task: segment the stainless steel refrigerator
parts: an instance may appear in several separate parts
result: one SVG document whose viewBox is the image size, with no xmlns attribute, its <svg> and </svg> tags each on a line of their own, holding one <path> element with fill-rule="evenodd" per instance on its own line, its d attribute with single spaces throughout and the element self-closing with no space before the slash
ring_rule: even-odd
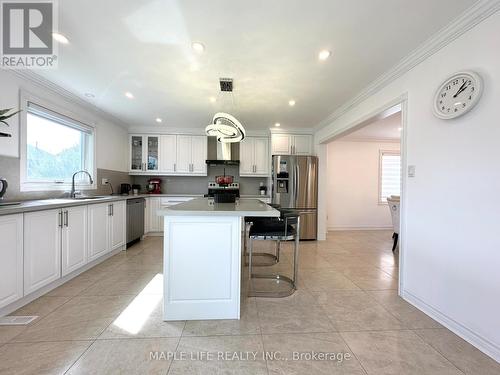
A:
<svg viewBox="0 0 500 375">
<path fill-rule="evenodd" d="M 272 203 L 280 205 L 282 209 L 288 209 L 300 212 L 300 239 L 313 240 L 317 238 L 317 209 L 318 187 L 318 159 L 314 156 L 294 156 L 274 155 L 272 158 Z"/>
</svg>

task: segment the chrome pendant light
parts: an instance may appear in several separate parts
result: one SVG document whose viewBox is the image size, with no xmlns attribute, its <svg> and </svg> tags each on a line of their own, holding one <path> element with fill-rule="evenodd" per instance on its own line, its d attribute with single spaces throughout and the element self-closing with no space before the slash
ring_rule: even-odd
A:
<svg viewBox="0 0 500 375">
<path fill-rule="evenodd" d="M 244 128 L 242 124 L 233 116 L 227 113 L 219 112 L 214 115 L 212 123 L 207 126 L 205 130 L 208 136 L 216 136 L 218 141 L 222 143 L 234 143 L 241 142 L 245 137 L 246 133 Z"/>
</svg>

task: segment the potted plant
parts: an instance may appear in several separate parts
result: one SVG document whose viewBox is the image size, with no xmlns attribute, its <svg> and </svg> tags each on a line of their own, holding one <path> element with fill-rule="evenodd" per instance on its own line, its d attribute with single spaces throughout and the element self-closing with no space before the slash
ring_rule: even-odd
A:
<svg viewBox="0 0 500 375">
<path fill-rule="evenodd" d="M 0 123 L 2 123 L 6 125 L 6 126 L 10 126 L 9 125 L 6 121 L 8 119 L 20 112 L 20 110 L 14 112 L 9 114 L 9 112 L 13 110 L 13 108 L 8 108 L 10 109 L 1 109 L 0 112 Z M 0 130 L 0 137 L 11 137 L 11 134 L 2 132 Z"/>
</svg>

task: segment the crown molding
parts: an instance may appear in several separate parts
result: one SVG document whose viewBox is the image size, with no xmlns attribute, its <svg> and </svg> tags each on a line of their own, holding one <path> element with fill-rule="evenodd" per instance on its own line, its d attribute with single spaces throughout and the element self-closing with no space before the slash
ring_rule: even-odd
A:
<svg viewBox="0 0 500 375">
<path fill-rule="evenodd" d="M 69 102 L 80 107 L 82 107 L 89 111 L 95 115 L 122 127 L 128 130 L 129 125 L 115 116 L 105 111 L 93 104 L 83 99 L 77 95 L 50 81 L 30 70 L 7 70 L 13 75 L 37 85 L 53 93 L 61 96 Z"/>
<path fill-rule="evenodd" d="M 314 129 L 312 128 L 284 128 L 270 128 L 268 133 L 275 134 L 299 134 L 310 135 L 314 134 Z"/>
<path fill-rule="evenodd" d="M 382 138 L 360 137 L 355 137 L 351 138 L 347 137 L 338 139 L 339 140 L 335 140 L 335 142 L 348 142 L 367 143 L 365 142 L 372 143 L 399 143 L 401 142 L 400 138 Z"/>
<path fill-rule="evenodd" d="M 416 49 L 401 60 L 396 65 L 373 81 L 353 98 L 348 101 L 313 128 L 315 132 L 327 126 L 372 95 L 403 75 L 410 70 L 446 46 L 493 14 L 500 10 L 500 0 L 480 0 L 468 9 L 457 18 L 428 39 Z"/>
</svg>

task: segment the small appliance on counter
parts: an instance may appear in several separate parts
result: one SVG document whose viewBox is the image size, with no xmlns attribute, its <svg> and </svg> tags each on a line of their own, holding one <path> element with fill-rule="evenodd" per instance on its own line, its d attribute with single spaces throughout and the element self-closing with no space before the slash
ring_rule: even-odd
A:
<svg viewBox="0 0 500 375">
<path fill-rule="evenodd" d="M 236 199 L 240 197 L 239 187 L 239 183 L 235 182 L 232 182 L 228 184 L 222 184 L 215 182 L 208 182 L 208 193 L 204 196 L 214 198 L 214 203 L 235 203 Z M 231 176 L 224 176 L 227 177 L 233 177 Z M 222 177 L 221 175 L 217 177 Z"/>
<path fill-rule="evenodd" d="M 133 184 L 132 187 L 133 196 L 134 195 L 138 195 L 140 193 L 141 189 L 141 185 L 137 184 Z"/>
<path fill-rule="evenodd" d="M 120 195 L 129 195 L 130 192 L 132 188 L 130 184 L 125 183 L 120 185 Z"/>
<path fill-rule="evenodd" d="M 148 180 L 147 188 L 147 192 L 150 194 L 161 194 L 161 182 L 162 180 L 158 178 L 152 178 Z"/>
<path fill-rule="evenodd" d="M 267 188 L 262 181 L 261 183 L 260 181 L 259 191 L 261 196 L 265 196 L 267 193 Z"/>
</svg>

